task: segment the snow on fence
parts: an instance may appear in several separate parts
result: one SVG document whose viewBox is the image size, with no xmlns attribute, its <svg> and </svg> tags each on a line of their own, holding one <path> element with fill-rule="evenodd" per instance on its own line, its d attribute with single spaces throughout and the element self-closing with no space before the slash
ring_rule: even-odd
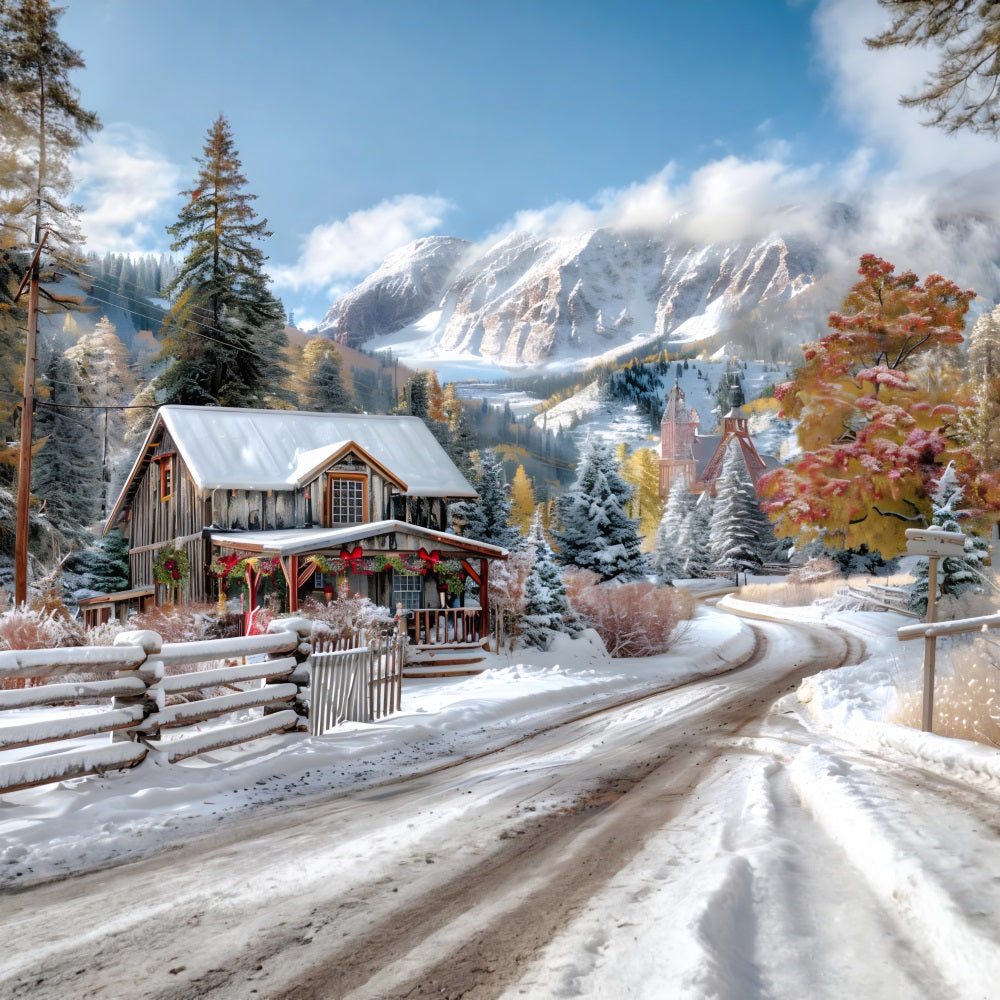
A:
<svg viewBox="0 0 1000 1000">
<path fill-rule="evenodd" d="M 338 673 L 337 666 L 324 664 L 316 673 L 324 692 L 310 691 L 311 623 L 302 618 L 275 620 L 268 635 L 163 644 L 159 635 L 149 631 L 122 633 L 113 646 L 0 652 L 0 683 L 32 679 L 43 683 L 14 690 L 0 690 L 0 710 L 39 709 L 23 722 L 0 724 L 0 774 L 0 793 L 139 764 L 151 748 L 162 752 L 170 762 L 282 731 L 310 728 L 310 703 L 323 712 L 326 729 L 347 718 L 374 719 L 399 708 L 405 636 L 373 637 L 366 647 L 352 653 L 361 673 L 359 707 L 348 716 L 335 697 L 343 681 L 328 682 Z M 110 734 L 110 742 L 16 759 L 20 751 Z M 252 661 L 179 673 L 177 669 L 221 661 L 247 660 Z M 241 722 L 226 717 L 261 709 L 264 714 Z M 69 705 L 69 711 L 43 711 Z"/>
</svg>

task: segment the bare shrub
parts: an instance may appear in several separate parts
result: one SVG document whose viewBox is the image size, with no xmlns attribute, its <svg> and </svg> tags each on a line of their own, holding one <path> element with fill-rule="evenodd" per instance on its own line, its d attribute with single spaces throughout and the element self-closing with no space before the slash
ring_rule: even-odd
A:
<svg viewBox="0 0 1000 1000">
<path fill-rule="evenodd" d="M 64 609 L 42 607 L 38 608 L 21 605 L 0 615 L 0 649 L 9 650 L 48 649 L 63 646 L 79 645 L 78 631 L 74 623 L 65 613 Z M 43 683 L 41 679 L 14 678 L 3 681 L 2 689 L 18 689 Z"/>
<path fill-rule="evenodd" d="M 586 585 L 582 580 L 575 580 L 570 605 L 599 633 L 611 657 L 650 656 L 667 651 L 677 625 L 692 616 L 696 599 L 684 588 L 658 587 L 645 581 L 619 585 Z"/>
<path fill-rule="evenodd" d="M 154 607 L 145 612 L 131 615 L 125 630 L 151 630 L 160 635 L 164 643 L 189 642 L 213 638 L 216 633 L 218 617 L 218 607 L 214 602 L 205 604 L 165 605 Z"/>
<path fill-rule="evenodd" d="M 392 626 L 394 619 L 392 611 L 358 594 L 351 595 L 349 592 L 328 603 L 310 597 L 302 600 L 298 614 L 315 622 L 314 634 L 327 638 L 353 637 L 362 631 L 370 632 Z"/>
<path fill-rule="evenodd" d="M 845 586 L 846 581 L 838 576 L 817 580 L 813 582 L 797 582 L 792 580 L 790 575 L 788 579 L 771 583 L 752 583 L 741 587 L 738 593 L 739 598 L 757 603 L 788 607 L 803 607 L 834 596 L 838 589 Z"/>
<path fill-rule="evenodd" d="M 946 664 L 939 664 L 935 685 L 933 731 L 940 735 L 968 740 L 1000 748 L 1000 644 L 994 637 L 982 636 L 970 641 L 957 641 L 950 648 Z M 897 711 L 887 721 L 919 729 L 922 722 L 922 688 L 899 690 Z M 947 646 L 939 639 L 938 646 L 939 652 Z"/>
</svg>

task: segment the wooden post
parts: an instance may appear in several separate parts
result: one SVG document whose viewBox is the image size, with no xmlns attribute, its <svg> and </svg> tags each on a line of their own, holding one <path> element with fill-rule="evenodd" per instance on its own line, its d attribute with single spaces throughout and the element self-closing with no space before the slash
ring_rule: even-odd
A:
<svg viewBox="0 0 1000 1000">
<path fill-rule="evenodd" d="M 932 732 L 936 655 L 936 636 L 925 636 L 923 683 L 922 728 L 924 732 Z M 936 601 L 938 557 L 931 555 L 928 559 L 928 594 L 926 623 L 933 623 L 936 619 Z"/>
<path fill-rule="evenodd" d="M 480 566 L 480 584 L 481 626 L 480 637 L 487 641 L 487 649 L 490 632 L 489 597 L 489 563 L 488 559 L 482 559 Z"/>
</svg>

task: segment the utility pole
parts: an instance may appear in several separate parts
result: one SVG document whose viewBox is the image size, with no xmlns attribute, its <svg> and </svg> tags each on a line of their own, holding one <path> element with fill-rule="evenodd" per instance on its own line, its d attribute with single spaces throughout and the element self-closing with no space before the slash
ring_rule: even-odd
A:
<svg viewBox="0 0 1000 1000">
<path fill-rule="evenodd" d="M 48 230 L 43 230 L 28 269 L 15 297 L 16 302 L 28 284 L 29 291 L 26 349 L 21 422 L 14 561 L 15 577 L 14 603 L 16 608 L 27 601 L 27 576 L 32 432 L 39 293 L 39 259 L 48 235 Z"/>
</svg>

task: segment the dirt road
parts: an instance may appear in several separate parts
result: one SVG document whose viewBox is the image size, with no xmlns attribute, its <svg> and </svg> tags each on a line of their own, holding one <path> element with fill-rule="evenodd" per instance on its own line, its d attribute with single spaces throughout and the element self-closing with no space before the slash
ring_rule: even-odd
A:
<svg viewBox="0 0 1000 1000">
<path fill-rule="evenodd" d="M 279 811 L 139 863 L 28 889 L 3 901 L 6 941 L 0 968 L 0 994 L 13 998 L 339 998 L 550 996 L 554 960 L 571 969 L 563 995 L 594 995 L 580 976 L 599 973 L 602 962 L 579 957 L 579 936 L 568 930 L 591 920 L 599 937 L 602 924 L 595 901 L 613 895 L 624 872 L 673 865 L 656 876 L 656 889 L 666 891 L 691 865 L 754 849 L 755 839 L 819 842 L 778 764 L 789 752 L 814 738 L 769 709 L 805 675 L 858 658 L 857 642 L 828 629 L 812 629 L 807 657 L 801 640 L 778 653 L 762 638 L 753 662 L 734 672 L 575 720 L 473 761 L 351 795 Z M 852 944 L 823 946 L 793 977 L 772 967 L 764 941 L 802 933 L 803 920 L 820 934 L 835 906 L 843 876 L 807 852 L 797 857 L 796 885 L 808 886 L 809 902 L 792 897 L 788 877 L 777 870 L 765 904 L 756 905 L 762 886 L 735 898 L 753 938 L 745 983 L 758 983 L 745 997 L 779 974 L 791 989 L 822 981 L 836 983 L 837 996 L 856 986 L 839 967 Z M 897 935 L 884 935 L 883 971 L 896 997 L 948 995 L 932 965 L 916 959 Z M 733 787 L 765 781 L 777 815 L 762 822 L 740 805 L 726 806 Z M 883 921 L 882 906 L 873 899 L 870 912 L 854 915 L 860 930 Z M 724 934 L 719 947 L 731 950 L 744 932 L 735 927 Z M 696 967 L 687 980 L 697 996 L 699 971 Z M 607 905 L 629 907 L 627 898 Z"/>
</svg>

